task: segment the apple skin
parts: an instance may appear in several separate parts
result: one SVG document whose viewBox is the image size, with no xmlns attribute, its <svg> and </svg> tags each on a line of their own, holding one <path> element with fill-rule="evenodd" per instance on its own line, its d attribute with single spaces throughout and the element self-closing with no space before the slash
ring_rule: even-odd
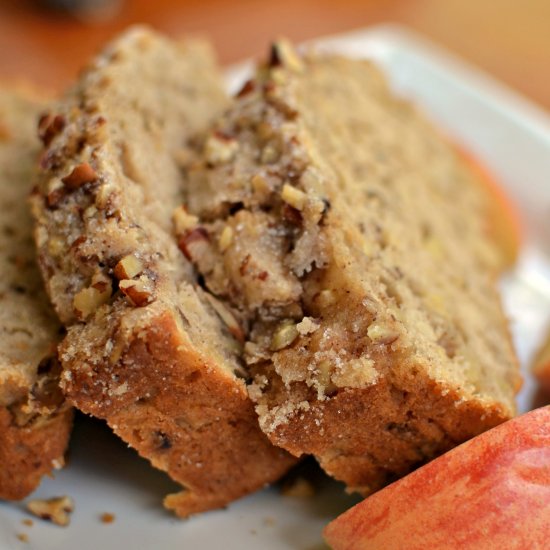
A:
<svg viewBox="0 0 550 550">
<path fill-rule="evenodd" d="M 545 406 L 504 423 L 470 440 L 369 497 L 334 520 L 324 530 L 325 540 L 335 550 L 439 550 L 443 549 L 478 550 L 535 550 L 550 549 L 550 406 Z"/>
</svg>

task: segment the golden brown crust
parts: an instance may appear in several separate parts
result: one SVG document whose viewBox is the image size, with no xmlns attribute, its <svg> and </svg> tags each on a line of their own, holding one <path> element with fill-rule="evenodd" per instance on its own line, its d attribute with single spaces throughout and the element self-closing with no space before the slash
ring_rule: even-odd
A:
<svg viewBox="0 0 550 550">
<path fill-rule="evenodd" d="M 3 406 L 0 410 L 0 484 L 0 499 L 17 500 L 24 498 L 38 486 L 43 475 L 49 474 L 54 469 L 63 466 L 64 461 L 63 457 L 67 444 L 72 426 L 73 411 L 66 406 L 48 418 L 42 418 L 38 421 L 22 427 L 18 426 L 8 408 Z"/>
<path fill-rule="evenodd" d="M 462 401 L 456 392 L 445 392 L 432 380 L 426 378 L 418 371 L 407 379 L 392 380 L 385 376 L 369 388 L 348 388 L 340 391 L 329 400 L 320 402 L 310 398 L 311 406 L 306 410 L 300 410 L 289 419 L 288 423 L 278 426 L 270 435 L 271 441 L 298 455 L 305 453 L 315 455 L 326 472 L 347 484 L 348 488 L 367 495 L 411 471 L 418 466 L 476 435 L 509 419 L 509 412 L 502 406 L 474 401 Z M 303 386 L 303 397 L 307 400 L 308 390 Z M 292 388 L 296 398 L 297 388 Z"/>
<path fill-rule="evenodd" d="M 127 442 L 156 467 L 167 472 L 172 478 L 184 484 L 187 491 L 166 497 L 165 505 L 183 517 L 206 510 L 220 507 L 279 478 L 296 461 L 289 454 L 271 445 L 258 428 L 257 419 L 243 383 L 235 383 L 231 376 L 218 369 L 211 358 L 201 357 L 185 338 L 171 312 L 166 310 L 142 328 L 136 325 L 124 339 L 126 344 L 117 362 L 109 367 L 102 365 L 90 378 L 86 363 L 86 352 L 76 353 L 65 365 L 72 374 L 66 378 L 64 388 L 69 398 L 85 412 L 106 420 L 115 433 Z"/>
</svg>

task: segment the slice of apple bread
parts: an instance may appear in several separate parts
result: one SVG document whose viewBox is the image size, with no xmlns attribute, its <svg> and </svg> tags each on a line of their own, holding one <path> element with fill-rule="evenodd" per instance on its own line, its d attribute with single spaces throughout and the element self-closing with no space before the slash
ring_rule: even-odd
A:
<svg viewBox="0 0 550 550">
<path fill-rule="evenodd" d="M 393 96 L 380 72 L 368 61 L 325 55 L 298 56 L 286 42 L 274 45 L 269 62 L 243 88 L 204 144 L 202 159 L 193 169 L 185 205 L 197 224 L 180 232 L 180 246 L 202 274 L 206 287 L 245 321 L 247 338 L 244 348 L 246 361 L 256 380 L 249 388 L 263 429 L 273 442 L 298 456 L 305 453 L 315 455 L 325 471 L 365 494 L 455 445 L 515 415 L 514 396 L 520 384 L 518 368 L 494 282 L 498 258 L 486 230 L 486 196 L 474 182 L 472 174 L 456 152 L 410 104 Z"/>
<path fill-rule="evenodd" d="M 140 27 L 124 34 L 95 59 L 40 129 L 45 146 L 42 157 L 40 182 L 33 199 L 37 224 L 36 237 L 49 294 L 69 332 L 59 351 L 63 367 L 62 385 L 70 401 L 85 412 L 106 420 L 113 431 L 152 463 L 184 486 L 183 492 L 166 497 L 165 505 L 181 516 L 220 507 L 279 478 L 296 459 L 272 445 L 261 431 L 246 389 L 239 353 L 242 335 L 235 331 L 235 323 L 224 324 L 219 304 L 197 285 L 192 267 L 179 251 L 171 232 L 172 213 L 181 200 L 185 165 L 194 140 L 228 104 L 211 52 L 205 43 L 191 40 L 178 44 Z M 185 224 L 185 213 L 180 211 L 178 221 Z"/>
<path fill-rule="evenodd" d="M 42 476 L 62 466 L 72 424 L 72 409 L 65 403 L 58 384 L 59 366 L 56 359 L 56 345 L 61 337 L 59 322 L 49 303 L 37 264 L 32 236 L 33 224 L 27 201 L 39 149 L 35 128 L 42 102 L 27 91 L 2 88 L 0 92 L 0 262 L 2 269 L 0 285 L 0 499 L 22 499 L 38 486 Z"/>
</svg>

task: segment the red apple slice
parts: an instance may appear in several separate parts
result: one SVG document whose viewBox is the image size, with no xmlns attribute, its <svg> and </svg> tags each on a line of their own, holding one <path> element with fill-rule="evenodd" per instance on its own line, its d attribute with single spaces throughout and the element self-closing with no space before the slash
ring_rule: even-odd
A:
<svg viewBox="0 0 550 550">
<path fill-rule="evenodd" d="M 503 550 L 525 550 L 550 549 L 550 405 L 533 411 L 503 424 L 463 444 L 368 498 L 338 517 L 325 528 L 324 537 L 334 550 L 414 550 L 418 549 Z"/>
</svg>

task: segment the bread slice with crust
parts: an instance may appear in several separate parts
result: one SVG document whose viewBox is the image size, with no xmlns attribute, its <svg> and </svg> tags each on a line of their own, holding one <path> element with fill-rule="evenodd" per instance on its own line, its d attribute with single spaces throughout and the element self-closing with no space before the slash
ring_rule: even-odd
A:
<svg viewBox="0 0 550 550">
<path fill-rule="evenodd" d="M 520 384 L 518 367 L 494 283 L 498 257 L 486 231 L 487 198 L 458 154 L 411 105 L 393 96 L 380 72 L 370 62 L 310 53 L 301 59 L 284 41 L 273 48 L 270 61 L 243 88 L 204 144 L 202 160 L 193 171 L 185 205 L 198 221 L 196 227 L 184 231 L 179 240 L 203 276 L 206 288 L 216 294 L 248 327 L 245 356 L 256 382 L 249 387 L 263 429 L 273 442 L 296 455 L 313 454 L 328 473 L 365 494 L 457 444 L 515 415 L 514 396 Z M 205 237 L 198 247 L 197 232 Z"/>
<path fill-rule="evenodd" d="M 40 261 L 50 297 L 69 332 L 59 351 L 63 367 L 62 386 L 72 404 L 87 413 L 106 420 L 113 431 L 152 463 L 184 486 L 183 492 L 166 497 L 164 504 L 182 517 L 224 505 L 279 478 L 294 462 L 292 456 L 270 444 L 259 428 L 257 418 L 246 391 L 239 354 L 241 336 L 223 322 L 219 304 L 198 285 L 191 265 L 182 255 L 172 234 L 172 213 L 181 200 L 185 164 L 193 141 L 226 107 L 228 101 L 208 46 L 192 40 L 177 44 L 140 27 L 123 34 L 100 54 L 41 126 L 44 148 L 40 181 L 33 198 Z M 177 222 L 185 223 L 185 212 L 178 211 Z"/>
<path fill-rule="evenodd" d="M 0 284 L 0 499 L 18 500 L 24 498 L 38 486 L 42 476 L 63 465 L 72 422 L 72 411 L 64 400 L 58 385 L 59 368 L 56 359 L 56 344 L 60 338 L 60 325 L 48 301 L 36 260 L 32 236 L 33 224 L 27 201 L 39 148 L 39 142 L 35 135 L 35 126 L 42 103 L 28 92 L 3 88 L 0 93 L 0 263 L 2 270 Z"/>
</svg>

